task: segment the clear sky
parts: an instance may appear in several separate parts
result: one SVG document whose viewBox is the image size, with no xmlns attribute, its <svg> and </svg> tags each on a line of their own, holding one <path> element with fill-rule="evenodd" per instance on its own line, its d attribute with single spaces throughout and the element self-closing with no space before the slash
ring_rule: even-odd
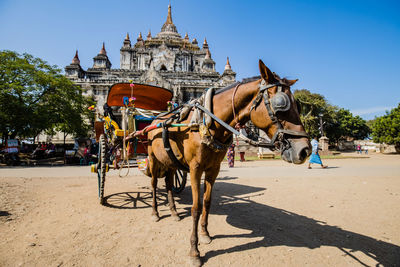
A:
<svg viewBox="0 0 400 267">
<path fill-rule="evenodd" d="M 365 119 L 371 119 L 398 105 L 400 101 L 400 47 L 400 1 L 343 0 L 327 1 L 306 0 L 302 1 L 286 0 L 243 1 L 233 0 L 171 0 L 173 21 L 182 37 L 187 32 L 190 39 L 196 38 L 201 45 L 206 36 L 218 72 L 222 73 L 228 56 L 233 70 L 237 73 L 237 79 L 258 75 L 258 59 L 262 59 L 269 68 L 284 77 L 300 79 L 292 88 L 309 90 L 324 95 L 331 104 L 348 109 L 355 115 L 359 115 Z M 126 33 L 135 41 L 140 31 L 145 37 L 150 29 L 153 36 L 159 32 L 167 17 L 168 0 L 116 0 L 112 1 L 74 0 L 0 0 L 0 49 L 14 50 L 20 53 L 27 52 L 62 68 L 70 64 L 77 48 L 83 69 L 93 66 L 93 57 L 98 54 L 104 41 L 113 68 L 119 68 L 119 51 Z"/>
</svg>

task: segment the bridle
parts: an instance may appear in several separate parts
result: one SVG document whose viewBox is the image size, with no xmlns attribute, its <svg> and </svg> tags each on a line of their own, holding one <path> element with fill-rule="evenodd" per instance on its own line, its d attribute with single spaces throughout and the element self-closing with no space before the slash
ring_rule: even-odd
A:
<svg viewBox="0 0 400 267">
<path fill-rule="evenodd" d="M 277 129 L 270 142 L 264 142 L 263 141 L 264 145 L 260 144 L 260 146 L 272 147 L 276 147 L 280 149 L 286 148 L 290 145 L 284 135 L 290 136 L 303 137 L 308 137 L 307 133 L 303 131 L 296 131 L 285 129 L 283 127 L 277 116 L 277 112 L 284 112 L 289 110 L 291 106 L 290 100 L 287 94 L 283 92 L 283 86 L 285 85 L 279 82 L 271 84 L 267 84 L 267 83 L 263 78 L 259 85 L 259 90 L 257 95 L 251 106 L 249 114 L 251 115 L 251 112 L 256 109 L 263 99 L 268 112 L 269 117 L 276 127 Z M 268 92 L 269 87 L 270 88 L 274 87 L 277 86 L 277 92 L 271 99 Z M 232 105 L 233 107 L 234 96 L 239 85 L 237 85 L 233 94 L 232 101 Z M 234 107 L 233 109 L 234 114 L 234 118 L 237 122 L 238 120 L 236 117 Z"/>
<path fill-rule="evenodd" d="M 279 120 L 276 113 L 282 111 L 288 111 L 291 105 L 289 97 L 282 91 L 282 87 L 286 85 L 281 83 L 267 84 L 263 79 L 259 85 L 259 90 L 257 95 L 251 106 L 249 114 L 256 109 L 263 99 L 268 112 L 269 117 L 276 126 L 277 130 L 274 134 L 270 141 L 260 137 L 256 138 L 250 138 L 238 131 L 239 125 L 240 118 L 236 117 L 234 105 L 234 96 L 241 83 L 237 84 L 234 90 L 232 98 L 232 104 L 235 126 L 238 126 L 234 128 L 219 118 L 202 105 L 197 101 L 179 106 L 172 110 L 166 113 L 161 114 L 156 118 L 167 120 L 161 124 L 165 131 L 174 120 L 180 116 L 178 110 L 182 110 L 185 106 L 191 109 L 199 109 L 221 125 L 228 131 L 238 136 L 238 138 L 253 146 L 268 148 L 272 150 L 277 149 L 284 150 L 290 147 L 290 143 L 285 136 L 308 137 L 307 133 L 303 131 L 296 131 L 284 129 Z M 277 93 L 270 99 L 267 89 L 278 85 Z M 167 118 L 164 117 L 171 113 L 175 114 Z"/>
</svg>

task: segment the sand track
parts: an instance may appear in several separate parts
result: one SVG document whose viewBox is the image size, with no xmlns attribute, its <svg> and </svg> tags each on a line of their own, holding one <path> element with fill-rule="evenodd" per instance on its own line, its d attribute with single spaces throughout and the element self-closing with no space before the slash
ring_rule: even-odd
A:
<svg viewBox="0 0 400 267">
<path fill-rule="evenodd" d="M 379 263 L 385 266 L 400 266 L 400 155 L 372 154 L 368 159 L 324 160 L 331 167 L 323 170 L 317 167 L 309 171 L 305 165 L 296 166 L 280 161 L 258 161 L 237 163 L 235 168 L 229 169 L 224 162 L 214 190 L 209 227 L 213 240 L 211 244 L 199 246 L 204 266 L 324 266 L 374 266 Z M 190 206 L 191 202 L 190 181 L 184 191 L 176 197 L 178 211 L 183 219 L 176 223 L 169 215 L 163 181 L 159 181 L 160 222 L 151 222 L 151 206 L 150 179 L 133 170 L 128 178 L 119 178 L 115 172 L 109 172 L 106 183 L 107 206 L 98 205 L 96 176 L 89 173 L 89 167 L 36 167 L 32 168 L 0 168 L 0 266 L 178 266 L 187 265 L 191 227 Z"/>
</svg>

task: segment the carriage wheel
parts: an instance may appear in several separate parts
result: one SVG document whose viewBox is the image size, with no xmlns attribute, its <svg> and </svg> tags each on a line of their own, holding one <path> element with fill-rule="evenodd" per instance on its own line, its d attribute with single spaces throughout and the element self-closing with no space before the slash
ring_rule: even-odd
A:
<svg viewBox="0 0 400 267">
<path fill-rule="evenodd" d="M 182 192 L 185 187 L 187 179 L 187 172 L 183 171 L 182 171 L 178 169 L 175 173 L 173 179 L 172 191 L 176 193 L 178 193 Z"/>
<path fill-rule="evenodd" d="M 107 169 L 106 154 L 106 147 L 105 138 L 103 134 L 101 134 L 99 140 L 98 161 L 98 166 L 97 170 L 98 178 L 98 193 L 101 206 L 102 204 L 103 206 L 105 202 L 104 197 L 104 189 L 106 173 Z"/>
</svg>

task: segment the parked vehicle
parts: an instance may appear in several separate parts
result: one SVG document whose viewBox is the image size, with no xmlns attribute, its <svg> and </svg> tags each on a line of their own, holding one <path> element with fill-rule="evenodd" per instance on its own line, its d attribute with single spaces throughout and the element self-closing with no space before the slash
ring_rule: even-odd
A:
<svg viewBox="0 0 400 267">
<path fill-rule="evenodd" d="M 0 162 L 5 164 L 9 166 L 16 166 L 21 164 L 20 158 L 19 155 L 19 151 L 18 140 L 16 139 L 10 139 L 6 140 L 6 146 L 0 152 Z"/>
<path fill-rule="evenodd" d="M 148 128 L 157 115 L 168 111 L 168 107 L 172 105 L 171 101 L 173 96 L 171 90 L 155 86 L 141 84 L 117 83 L 112 86 L 109 91 L 106 104 L 104 106 L 104 113 L 100 120 L 95 122 L 96 139 L 98 143 L 97 163 L 91 165 L 91 171 L 98 174 L 98 189 L 100 204 L 105 205 L 104 190 L 106 174 L 110 168 L 119 169 L 121 175 L 122 168 L 128 168 L 127 175 L 130 167 L 137 167 L 146 174 L 146 170 L 148 162 L 147 157 L 147 134 L 143 133 L 127 140 L 127 137 L 131 134 Z M 174 176 L 172 190 L 177 193 L 181 192 L 185 188 L 187 177 L 187 173 L 178 169 Z"/>
</svg>

